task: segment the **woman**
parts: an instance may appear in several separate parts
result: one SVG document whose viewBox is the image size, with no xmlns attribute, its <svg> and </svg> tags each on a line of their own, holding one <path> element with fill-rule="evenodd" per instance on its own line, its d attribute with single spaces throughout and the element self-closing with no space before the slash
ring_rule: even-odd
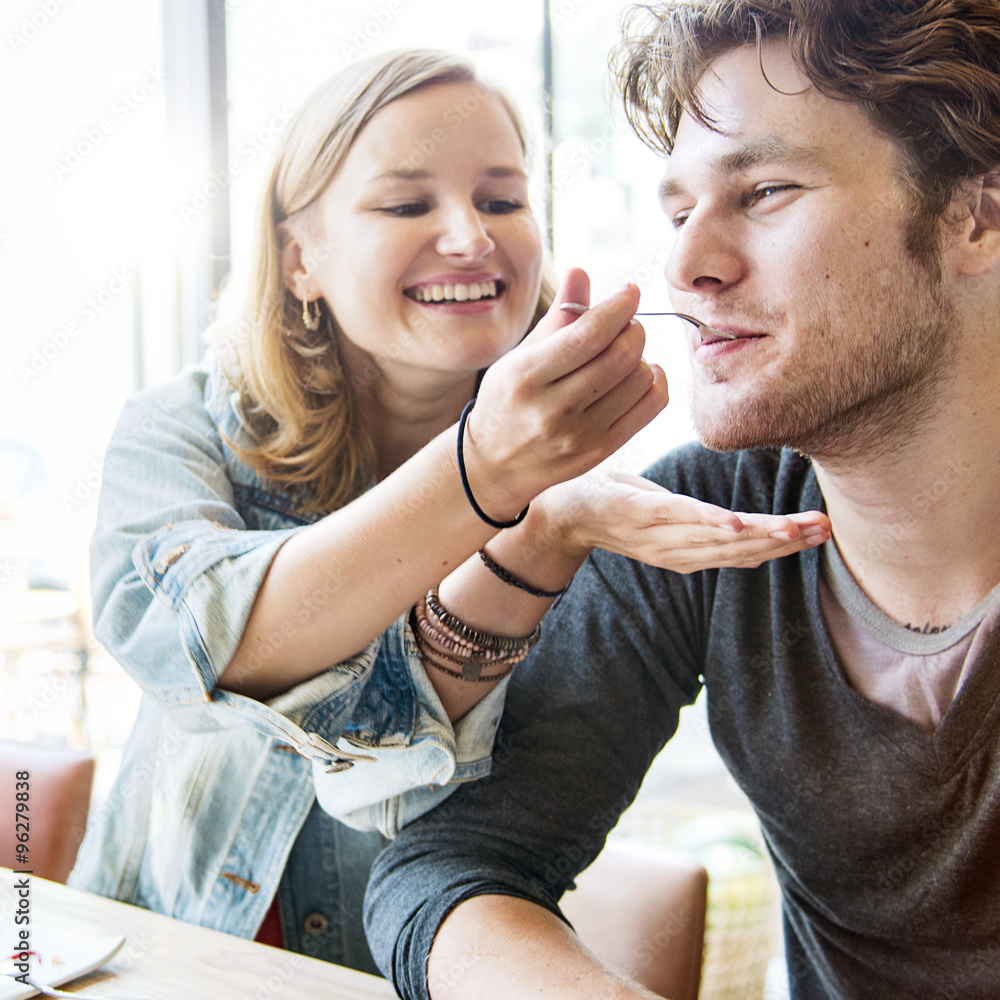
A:
<svg viewBox="0 0 1000 1000">
<path fill-rule="evenodd" d="M 509 102 L 480 82 L 465 61 L 442 53 L 412 52 L 377 57 L 333 77 L 307 100 L 278 143 L 248 282 L 228 289 L 204 364 L 129 401 L 111 444 L 93 547 L 95 634 L 142 686 L 145 695 L 113 794 L 91 823 L 72 882 L 86 888 L 244 936 L 257 934 L 269 910 L 288 948 L 374 972 L 361 931 L 360 898 L 380 839 L 445 797 L 454 783 L 487 774 L 507 676 L 529 649 L 545 610 L 595 543 L 681 569 L 769 558 L 804 546 L 803 525 L 826 525 L 821 516 L 740 517 L 633 481 L 578 477 L 619 447 L 666 404 L 664 373 L 643 363 L 637 292 L 632 286 L 581 316 L 549 306 L 539 234 L 527 204 L 524 133 Z M 563 281 L 555 302 L 588 301 L 587 277 L 576 270 Z M 329 811 L 375 833 L 360 833 L 334 821 L 317 804 L 317 794 Z"/>
</svg>

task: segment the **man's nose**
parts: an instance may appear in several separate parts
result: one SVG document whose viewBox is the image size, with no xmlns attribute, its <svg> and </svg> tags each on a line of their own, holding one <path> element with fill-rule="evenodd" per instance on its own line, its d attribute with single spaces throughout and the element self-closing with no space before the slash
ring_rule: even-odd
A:
<svg viewBox="0 0 1000 1000">
<path fill-rule="evenodd" d="M 488 233 L 482 216 L 473 204 L 449 207 L 445 215 L 442 231 L 437 241 L 436 248 L 439 254 L 474 261 L 485 257 L 495 249 L 495 243 Z"/>
<path fill-rule="evenodd" d="M 680 291 L 689 292 L 717 291 L 738 283 L 745 274 L 747 265 L 745 254 L 732 233 L 732 224 L 710 212 L 701 213 L 697 210 L 682 224 L 665 268 L 665 276 L 670 286 Z"/>
</svg>

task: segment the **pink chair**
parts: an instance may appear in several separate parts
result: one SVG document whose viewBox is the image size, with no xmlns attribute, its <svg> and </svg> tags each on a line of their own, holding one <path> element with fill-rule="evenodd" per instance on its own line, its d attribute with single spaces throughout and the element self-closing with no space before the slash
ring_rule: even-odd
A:
<svg viewBox="0 0 1000 1000">
<path fill-rule="evenodd" d="M 577 889 L 564 895 L 559 905 L 585 945 L 602 960 L 659 995 L 674 1000 L 697 1000 L 700 982 L 706 913 L 708 876 L 705 868 L 695 856 L 680 851 L 611 837 L 595 862 L 576 879 Z"/>
<path fill-rule="evenodd" d="M 64 884 L 73 866 L 86 828 L 95 764 L 93 756 L 88 753 L 0 739 L 0 802 L 6 803 L 10 817 L 10 828 L 6 836 L 0 838 L 0 867 L 29 869 L 37 876 Z M 22 865 L 15 852 L 17 842 L 14 837 L 13 821 L 17 772 L 28 771 L 29 840 L 28 865 Z"/>
</svg>

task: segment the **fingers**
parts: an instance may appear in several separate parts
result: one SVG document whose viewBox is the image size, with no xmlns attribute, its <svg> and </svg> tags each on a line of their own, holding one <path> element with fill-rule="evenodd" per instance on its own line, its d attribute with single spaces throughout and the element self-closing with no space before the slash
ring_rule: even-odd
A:
<svg viewBox="0 0 1000 1000">
<path fill-rule="evenodd" d="M 598 369 L 610 368 L 618 371 L 618 378 L 606 385 L 607 389 L 638 364 L 644 344 L 644 332 L 639 324 L 631 324 L 640 296 L 637 287 L 630 284 L 582 315 L 559 310 L 556 304 L 525 341 L 533 348 L 534 377 L 544 384 L 551 384 L 579 372 L 599 358 Z M 587 392 L 589 382 L 599 383 L 600 375 L 590 374 L 566 389 L 571 392 Z"/>
<path fill-rule="evenodd" d="M 689 568 L 679 570 L 683 572 L 691 572 L 709 568 L 756 568 L 765 562 L 791 555 L 820 544 L 820 540 L 807 538 L 803 535 L 795 541 L 780 541 L 776 539 L 747 539 L 722 544 L 716 547 L 704 547 L 699 551 L 689 550 Z"/>
<path fill-rule="evenodd" d="M 751 568 L 823 543 L 830 537 L 828 517 L 816 511 L 787 516 L 742 513 L 738 514 L 694 498 L 672 493 L 637 477 L 607 476 L 613 482 L 621 504 L 608 508 L 604 519 L 606 534 L 596 545 L 662 568 L 683 573 L 723 567 Z M 794 529 L 796 538 L 784 537 Z"/>
<path fill-rule="evenodd" d="M 586 272 L 579 268 L 570 268 L 564 275 L 558 288 L 552 305 L 544 317 L 521 343 L 529 344 L 544 340 L 558 330 L 573 323 L 580 315 L 559 308 L 562 303 L 573 302 L 590 305 L 590 279 Z"/>
<path fill-rule="evenodd" d="M 583 408 L 587 420 L 600 427 L 610 427 L 640 401 L 655 384 L 657 375 L 644 359 L 615 384 L 607 389 L 595 388 L 591 390 L 594 400 L 591 404 Z M 663 382 L 665 389 L 665 376 Z"/>
<path fill-rule="evenodd" d="M 703 544 L 715 544 L 731 541 L 734 534 L 740 534 L 744 529 L 744 524 L 739 515 L 727 509 L 681 494 L 676 494 L 663 490 L 663 498 L 652 495 L 652 515 L 659 524 L 683 526 L 702 525 L 722 529 L 724 534 L 711 536 Z M 650 482 L 640 478 L 640 482 Z"/>
<path fill-rule="evenodd" d="M 790 555 L 821 543 L 821 539 L 811 539 L 803 535 L 795 541 L 781 541 L 773 538 L 737 537 L 724 529 L 710 526 L 672 525 L 657 529 L 649 529 L 657 535 L 655 545 L 648 536 L 643 544 L 630 547 L 621 554 L 676 572 L 688 573 L 715 568 L 756 568 L 765 562 Z"/>
<path fill-rule="evenodd" d="M 828 516 L 818 511 L 798 512 L 789 515 L 768 515 L 744 513 L 740 515 L 746 525 L 752 529 L 751 534 L 754 538 L 766 535 L 780 541 L 794 541 L 803 536 L 825 540 L 831 536 L 831 525 Z"/>
<path fill-rule="evenodd" d="M 630 408 L 612 423 L 609 432 L 613 451 L 623 446 L 665 408 L 669 400 L 669 396 L 666 377 L 661 367 L 655 364 L 646 366 L 653 377 L 652 382 L 645 394 Z"/>
<path fill-rule="evenodd" d="M 551 384 L 551 388 L 557 391 L 567 404 L 579 409 L 586 409 L 601 401 L 634 373 L 649 370 L 643 359 L 643 350 L 645 346 L 645 330 L 638 322 L 631 322 L 617 334 L 604 350 Z"/>
</svg>

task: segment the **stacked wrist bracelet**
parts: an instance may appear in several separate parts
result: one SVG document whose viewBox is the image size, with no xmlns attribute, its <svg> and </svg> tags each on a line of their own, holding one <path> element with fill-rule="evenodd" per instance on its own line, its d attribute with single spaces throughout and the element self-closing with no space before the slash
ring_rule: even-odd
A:
<svg viewBox="0 0 1000 1000">
<path fill-rule="evenodd" d="M 418 647 L 425 661 L 438 670 L 463 680 L 475 682 L 492 682 L 507 676 L 539 639 L 541 631 L 539 624 L 529 636 L 517 637 L 498 636 L 475 630 L 447 611 L 441 604 L 435 589 L 431 590 L 413 609 L 414 632 Z M 483 667 L 503 667 L 503 671 L 483 676 Z M 448 667 L 448 662 L 460 666 L 460 671 Z"/>
<path fill-rule="evenodd" d="M 534 587 L 521 580 L 496 562 L 486 553 L 485 549 L 480 549 L 478 553 L 483 563 L 489 571 L 505 583 L 539 598 L 558 598 L 566 592 L 568 585 L 555 591 L 549 591 Z"/>
<path fill-rule="evenodd" d="M 486 523 L 492 527 L 499 529 L 514 527 L 523 521 L 528 511 L 528 506 L 513 520 L 506 522 L 497 521 L 487 515 L 479 505 L 474 496 L 469 481 L 465 464 L 464 451 L 464 437 L 467 421 L 476 401 L 474 396 L 466 405 L 462 413 L 458 426 L 456 454 L 461 481 L 466 498 L 476 514 Z"/>
</svg>

